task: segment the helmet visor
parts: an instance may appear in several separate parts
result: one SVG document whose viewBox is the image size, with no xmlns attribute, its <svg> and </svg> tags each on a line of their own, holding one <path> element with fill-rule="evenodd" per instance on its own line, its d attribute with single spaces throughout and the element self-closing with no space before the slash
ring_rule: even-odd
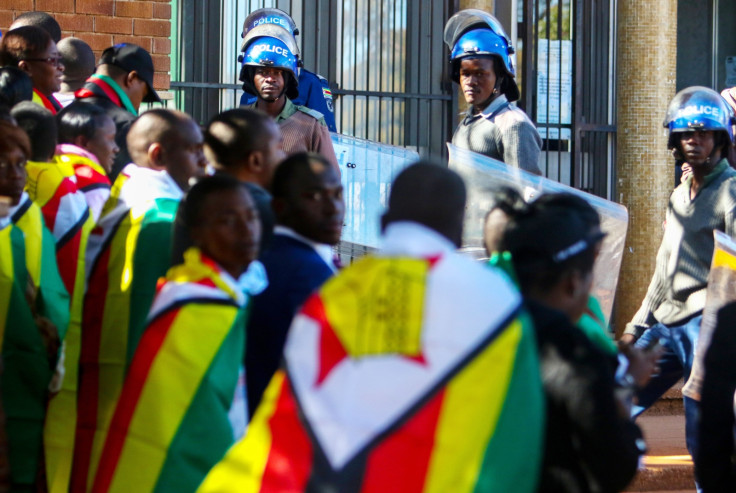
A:
<svg viewBox="0 0 736 493">
<path fill-rule="evenodd" d="M 505 39 L 508 46 L 512 46 L 511 40 L 506 34 L 501 24 L 493 15 L 478 9 L 467 9 L 459 12 L 450 18 L 445 26 L 444 35 L 444 41 L 451 51 L 460 37 L 468 31 L 474 28 L 489 28 L 497 35 Z"/>
<path fill-rule="evenodd" d="M 248 46 L 257 38 L 262 37 L 269 37 L 277 39 L 283 43 L 295 56 L 299 56 L 299 50 L 294 37 L 285 29 L 279 25 L 273 24 L 263 24 L 251 29 L 250 29 L 244 38 L 241 44 L 240 51 L 244 52 Z"/>
<path fill-rule="evenodd" d="M 298 35 L 298 30 L 294 21 L 287 13 L 279 9 L 273 8 L 263 8 L 255 11 L 248 15 L 244 23 L 243 30 L 243 36 L 247 35 L 250 30 L 256 27 L 264 25 L 277 25 L 287 30 L 293 36 Z"/>
</svg>

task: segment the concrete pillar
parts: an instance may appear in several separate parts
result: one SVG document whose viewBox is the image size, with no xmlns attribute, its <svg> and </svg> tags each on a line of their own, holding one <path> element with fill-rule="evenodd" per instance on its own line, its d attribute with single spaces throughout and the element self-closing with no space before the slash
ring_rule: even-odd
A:
<svg viewBox="0 0 736 493">
<path fill-rule="evenodd" d="M 673 188 L 674 162 L 667 148 L 667 134 L 662 124 L 667 106 L 675 93 L 677 47 L 677 0 L 618 0 L 617 62 L 617 200 L 628 208 L 630 216 L 628 234 L 618 286 L 615 320 L 616 335 L 620 335 L 641 304 L 654 270 L 656 253 L 663 235 L 663 224 L 668 198 Z"/>
</svg>

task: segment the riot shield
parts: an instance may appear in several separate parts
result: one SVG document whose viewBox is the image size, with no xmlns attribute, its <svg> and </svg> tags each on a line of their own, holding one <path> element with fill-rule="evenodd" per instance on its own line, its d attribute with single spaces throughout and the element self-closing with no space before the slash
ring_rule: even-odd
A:
<svg viewBox="0 0 736 493">
<path fill-rule="evenodd" d="M 378 247 L 380 232 L 380 218 L 386 208 L 391 184 L 396 175 L 407 166 L 419 160 L 419 155 L 414 151 L 400 147 L 383 144 L 339 134 L 331 133 L 332 142 L 341 172 L 346 210 L 340 250 L 341 254 L 358 256 Z M 355 249 L 355 255 L 350 252 Z"/>
<path fill-rule="evenodd" d="M 628 212 L 624 206 L 584 192 L 546 178 L 531 174 L 520 169 L 511 167 L 500 161 L 460 148 L 448 143 L 449 155 L 449 166 L 463 177 L 468 188 L 468 198 L 464 227 L 463 247 L 468 253 L 477 257 L 486 256 L 483 244 L 483 223 L 486 214 L 493 204 L 493 192 L 503 185 L 517 189 L 527 202 L 542 194 L 564 192 L 572 193 L 584 199 L 598 212 L 601 222 L 601 228 L 606 234 L 594 268 L 594 283 L 591 294 L 597 298 L 608 321 L 611 313 L 624 249 L 628 222 Z"/>
<path fill-rule="evenodd" d="M 708 279 L 705 304 L 691 374 L 682 391 L 684 395 L 699 401 L 704 371 L 704 358 L 716 326 L 718 311 L 726 305 L 736 300 L 736 242 L 726 234 L 720 231 L 714 231 L 714 252 Z"/>
</svg>

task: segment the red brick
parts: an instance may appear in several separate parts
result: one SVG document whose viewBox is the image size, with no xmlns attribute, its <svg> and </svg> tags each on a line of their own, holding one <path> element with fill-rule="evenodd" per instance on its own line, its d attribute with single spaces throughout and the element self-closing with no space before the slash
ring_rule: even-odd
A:
<svg viewBox="0 0 736 493">
<path fill-rule="evenodd" d="M 134 29 L 133 33 L 136 35 L 159 36 L 167 37 L 171 34 L 170 22 L 162 20 L 154 20 L 136 19 L 134 22 Z"/>
<path fill-rule="evenodd" d="M 154 3 L 153 6 L 153 18 L 165 19 L 170 20 L 171 18 L 171 11 L 172 11 L 170 3 Z"/>
<path fill-rule="evenodd" d="M 76 0 L 76 12 L 80 13 L 99 14 L 112 16 L 114 12 L 114 0 Z"/>
<path fill-rule="evenodd" d="M 75 12 L 75 4 L 74 0 L 36 0 L 35 10 L 53 13 L 64 12 Z M 20 3 L 32 3 L 30 2 L 20 2 L 14 1 L 13 4 L 16 9 L 21 10 Z M 30 10 L 34 10 L 32 6 Z"/>
<path fill-rule="evenodd" d="M 33 0 L 13 0 L 11 8 L 16 11 L 15 13 L 15 17 L 26 11 L 30 11 L 34 10 Z M 73 4 L 73 0 L 71 3 Z M 4 4 L 7 2 L 3 2 Z"/>
<path fill-rule="evenodd" d="M 167 54 L 167 55 L 171 53 L 171 42 L 169 38 L 155 37 L 157 38 L 153 38 L 153 48 L 152 53 L 161 54 Z"/>
<path fill-rule="evenodd" d="M 132 29 L 133 23 L 132 19 L 118 18 L 113 17 L 95 16 L 95 22 L 94 31 L 101 33 L 124 34 L 132 34 Z"/>
<path fill-rule="evenodd" d="M 168 73 L 155 72 L 154 75 L 154 89 L 161 90 L 165 90 L 169 89 L 170 85 L 170 77 Z"/>
<path fill-rule="evenodd" d="M 118 17 L 126 17 L 149 18 L 153 16 L 153 4 L 149 1 L 117 1 L 115 9 L 115 15 Z"/>
<path fill-rule="evenodd" d="M 167 55 L 151 55 L 154 63 L 154 70 L 158 72 L 168 72 L 170 69 L 170 57 Z"/>
<path fill-rule="evenodd" d="M 70 14 L 55 14 L 54 17 L 60 25 L 63 31 L 70 31 L 75 32 L 79 31 L 84 32 L 93 32 L 93 16 Z"/>
<path fill-rule="evenodd" d="M 145 49 L 150 53 L 151 51 L 151 45 L 152 43 L 151 38 L 147 37 L 134 36 L 118 35 L 114 35 L 113 40 L 115 44 L 122 43 L 130 43 L 135 44 Z"/>
<path fill-rule="evenodd" d="M 93 51 L 101 51 L 113 45 L 113 39 L 112 35 L 108 34 L 86 33 L 81 32 L 76 34 L 76 38 L 77 37 L 83 40 L 89 44 Z"/>
<path fill-rule="evenodd" d="M 14 19 L 13 12 L 8 10 L 0 10 L 0 28 L 2 32 L 6 32 L 8 28 Z"/>
</svg>

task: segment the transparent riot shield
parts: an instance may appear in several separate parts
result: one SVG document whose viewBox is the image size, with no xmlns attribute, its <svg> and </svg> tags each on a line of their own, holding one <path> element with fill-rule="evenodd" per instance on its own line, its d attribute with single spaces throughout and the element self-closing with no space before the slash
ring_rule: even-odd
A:
<svg viewBox="0 0 736 493">
<path fill-rule="evenodd" d="M 341 255 L 358 256 L 378 247 L 380 232 L 380 218 L 386 208 L 391 184 L 396 175 L 407 166 L 419 160 L 419 156 L 416 152 L 400 147 L 383 144 L 339 134 L 331 133 L 332 141 L 342 177 L 346 210 L 340 248 Z"/>
<path fill-rule="evenodd" d="M 684 395 L 699 401 L 704 371 L 704 358 L 717 322 L 717 314 L 719 310 L 729 303 L 736 301 L 736 243 L 731 237 L 720 231 L 714 231 L 714 252 L 708 279 L 705 305 L 691 374 L 682 391 Z"/>
<path fill-rule="evenodd" d="M 594 284 L 591 294 L 597 298 L 608 321 L 611 313 L 624 249 L 628 222 L 628 212 L 624 206 L 507 165 L 500 161 L 448 144 L 450 168 L 457 172 L 463 177 L 468 188 L 468 200 L 465 217 L 463 247 L 467 253 L 479 258 L 486 255 L 483 243 L 483 223 L 486 214 L 493 204 L 493 192 L 503 185 L 517 189 L 526 201 L 532 201 L 537 196 L 547 193 L 568 192 L 579 196 L 587 201 L 598 213 L 600 217 L 602 231 L 606 233 L 601 250 L 594 268 Z"/>
</svg>

